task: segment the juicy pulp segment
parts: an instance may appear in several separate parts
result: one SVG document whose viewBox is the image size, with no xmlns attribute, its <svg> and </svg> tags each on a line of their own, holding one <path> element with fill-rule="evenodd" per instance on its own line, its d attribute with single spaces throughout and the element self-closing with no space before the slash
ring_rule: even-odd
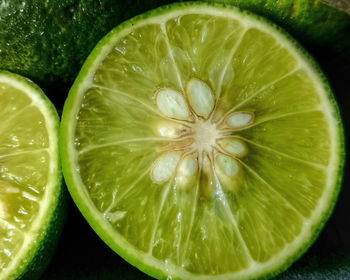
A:
<svg viewBox="0 0 350 280">
<path fill-rule="evenodd" d="M 1 260 L 0 265 L 0 271 L 2 271 L 6 269 L 9 263 L 13 260 L 13 256 L 15 256 L 19 251 L 23 243 L 24 239 L 24 237 L 22 233 L 14 227 L 13 227 L 1 219 L 0 222 L 1 235 L 0 236 L 0 249 L 1 247 L 0 256 Z"/>
<path fill-rule="evenodd" d="M 52 119 L 49 120 L 47 114 L 52 114 L 41 107 L 43 101 L 35 95 L 31 96 L 27 91 L 33 91 L 31 87 L 24 86 L 19 82 L 0 72 L 0 117 L 1 121 L 0 130 L 1 134 L 0 141 L 0 278 L 5 279 L 13 277 L 23 264 L 25 257 L 35 252 L 27 252 L 32 247 L 33 237 L 37 243 L 42 241 L 37 238 L 38 232 L 38 226 L 46 220 L 42 218 L 43 211 L 47 211 L 46 202 L 52 200 L 52 196 L 48 198 L 47 193 L 51 194 L 53 186 L 53 180 L 57 180 L 57 157 L 53 153 L 57 152 L 57 147 L 53 147 L 53 136 L 49 136 L 48 129 L 53 129 Z M 24 261 L 32 261 L 28 259 Z"/>
<path fill-rule="evenodd" d="M 290 244 L 298 242 L 299 236 L 307 236 L 313 222 L 319 223 L 320 200 L 328 197 L 329 189 L 335 184 L 330 165 L 332 161 L 336 138 L 331 128 L 335 121 L 328 111 L 333 110 L 325 96 L 327 90 L 318 84 L 322 82 L 305 60 L 283 36 L 274 33 L 264 25 L 247 17 L 237 17 L 208 11 L 202 13 L 176 14 L 134 26 L 112 43 L 90 81 L 90 89 L 81 92 L 81 103 L 77 110 L 74 135 L 78 172 L 87 193 L 105 221 L 148 261 L 165 266 L 177 267 L 194 275 L 220 275 L 238 273 L 264 265 L 278 256 L 288 257 Z M 194 174 L 181 171 L 183 160 L 190 155 L 195 158 Z M 236 139 L 237 143 L 225 148 L 229 139 Z M 208 146 L 200 145 L 213 135 L 213 139 Z M 195 88 L 193 81 L 203 83 Z"/>
</svg>

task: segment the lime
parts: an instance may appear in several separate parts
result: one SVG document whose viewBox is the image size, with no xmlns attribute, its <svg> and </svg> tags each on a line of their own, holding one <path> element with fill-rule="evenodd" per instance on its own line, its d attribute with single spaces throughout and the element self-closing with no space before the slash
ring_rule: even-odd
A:
<svg viewBox="0 0 350 280">
<path fill-rule="evenodd" d="M 43 0 L 31 1 L 26 0 L 22 1 L 6 1 L 0 8 L 0 62 L 1 68 L 21 74 L 34 80 L 42 86 L 52 89 L 62 88 L 62 83 L 70 84 L 78 72 L 82 64 L 97 42 L 112 28 L 122 21 L 140 13 L 175 0 L 136 0 L 132 1 L 112 0 L 101 0 L 97 1 L 83 0 Z M 214 0 L 220 2 L 236 5 L 267 17 L 285 28 L 300 41 L 316 52 L 322 51 L 319 57 L 325 56 L 327 51 L 349 60 L 350 41 L 349 36 L 350 17 L 318 0 Z"/>
<path fill-rule="evenodd" d="M 332 83 L 340 82 L 338 76 L 342 76 L 343 71 L 349 72 L 350 56 L 350 14 L 346 12 L 346 8 L 350 8 L 350 1 L 347 5 L 338 0 L 261 0 L 206 0 L 212 2 L 223 3 L 245 9 L 267 18 L 285 29 L 293 36 L 314 55 L 328 73 L 338 73 L 331 80 Z"/>
<path fill-rule="evenodd" d="M 34 279 L 39 276 L 49 259 L 60 231 L 64 209 L 62 203 L 61 175 L 58 152 L 58 126 L 59 120 L 56 110 L 40 89 L 30 81 L 20 76 L 8 72 L 0 71 L 0 113 L 1 117 L 0 160 L 0 279 L 17 279 L 24 276 Z"/>
<path fill-rule="evenodd" d="M 63 170 L 72 197 L 92 227 L 111 248 L 136 267 L 157 279 L 253 279 L 273 276 L 285 269 L 308 248 L 315 239 L 331 212 L 339 189 L 344 156 L 342 127 L 336 103 L 326 80 L 314 62 L 295 41 L 264 19 L 233 7 L 202 3 L 178 3 L 149 12 L 122 24 L 109 33 L 96 47 L 85 63 L 69 94 L 64 109 L 61 127 Z"/>
<path fill-rule="evenodd" d="M 88 0 L 45 0 L 31 1 L 26 0 L 22 1 L 7 1 L 0 6 L 0 62 L 1 68 L 18 73 L 30 78 L 44 86 L 56 89 L 58 84 L 61 90 L 63 82 L 71 84 L 86 58 L 96 44 L 110 29 L 114 27 L 126 17 L 133 16 L 149 9 L 168 2 L 164 0 L 156 0 L 139 3 L 135 1 L 107 0 L 92 1 Z"/>
<path fill-rule="evenodd" d="M 234 5 L 266 17 L 283 27 L 305 45 L 316 51 L 316 47 L 324 48 L 330 51 L 341 50 L 346 52 L 345 46 L 349 44 L 350 40 L 348 36 L 350 24 L 350 15 L 345 12 L 345 6 L 342 10 L 338 8 L 340 3 L 336 1 L 328 0 L 329 4 L 324 0 L 281 0 L 277 1 L 271 0 L 206 0 L 209 1 L 223 3 L 230 5 Z M 343 41 L 335 41 L 341 39 Z M 331 42 L 333 39 L 333 45 Z"/>
</svg>

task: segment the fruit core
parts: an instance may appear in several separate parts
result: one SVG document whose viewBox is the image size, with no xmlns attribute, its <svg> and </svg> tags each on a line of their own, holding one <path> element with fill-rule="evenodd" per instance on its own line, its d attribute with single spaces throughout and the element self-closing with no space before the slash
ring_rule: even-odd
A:
<svg viewBox="0 0 350 280">
<path fill-rule="evenodd" d="M 165 145 L 158 151 L 160 155 L 155 161 L 151 169 L 151 178 L 154 183 L 159 184 L 175 182 L 176 186 L 182 189 L 189 189 L 198 180 L 205 180 L 212 185 L 218 180 L 224 191 L 235 191 L 242 180 L 242 163 L 240 159 L 246 155 L 248 151 L 247 145 L 233 132 L 252 126 L 255 116 L 250 112 L 241 112 L 229 111 L 225 113 L 217 120 L 213 119 L 216 106 L 215 96 L 209 86 L 201 80 L 193 78 L 188 83 L 184 93 L 170 88 L 164 88 L 157 91 L 155 95 L 156 104 L 159 111 L 168 121 L 160 124 L 158 130 L 159 136 L 164 137 L 169 143 Z"/>
</svg>

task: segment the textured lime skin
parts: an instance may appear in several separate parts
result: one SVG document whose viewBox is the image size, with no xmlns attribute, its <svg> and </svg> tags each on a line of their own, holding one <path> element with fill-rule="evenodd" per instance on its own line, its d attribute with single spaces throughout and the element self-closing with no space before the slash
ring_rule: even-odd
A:
<svg viewBox="0 0 350 280">
<path fill-rule="evenodd" d="M 99 40 L 111 29 L 121 22 L 137 14 L 164 4 L 177 1 L 171 0 L 139 0 L 135 1 L 125 0 L 101 0 L 97 1 L 85 0 L 44 0 L 33 1 L 23 0 L 17 1 L 5 0 L 0 2 L 0 69 L 8 70 L 28 77 L 36 82 L 52 96 L 51 92 L 64 92 L 74 79 L 87 56 Z M 350 63 L 350 16 L 318 0 L 215 0 L 213 1 L 234 5 L 266 17 L 283 27 L 311 51 L 318 53 L 317 58 L 327 53 L 327 57 L 339 56 L 345 59 Z M 59 105 L 64 100 L 58 100 Z"/>
<path fill-rule="evenodd" d="M 42 86 L 51 85 L 62 87 L 62 83 L 69 83 L 74 79 L 86 57 L 99 40 L 111 29 L 124 19 L 167 2 L 163 0 L 139 2 L 115 0 L 101 0 L 97 1 L 85 0 L 63 0 L 31 1 L 23 0 L 19 1 L 5 0 L 0 2 L 0 68 L 24 75 L 38 83 Z"/>
<path fill-rule="evenodd" d="M 209 0 L 209 2 L 216 2 L 235 5 L 234 6 L 249 10 L 255 13 L 268 18 L 287 30 L 287 31 L 298 39 L 309 45 L 337 48 L 339 49 L 346 50 L 344 47 L 350 45 L 350 39 L 345 33 L 350 31 L 350 16 L 346 13 L 331 6 L 319 0 L 278 0 L 280 1 L 271 0 Z"/>
<path fill-rule="evenodd" d="M 35 1 L 33 2 L 4 0 L 0 6 L 0 67 L 20 73 L 41 82 L 48 83 L 58 80 L 66 81 L 72 79 L 89 53 L 95 45 L 109 30 L 120 22 L 141 12 L 171 1 L 158 0 L 154 1 L 126 1 L 112 0 L 90 1 L 62 0 Z M 344 32 L 350 30 L 350 16 L 318 0 L 215 0 L 213 1 L 234 5 L 264 16 L 284 27 L 293 35 L 299 39 L 312 45 L 319 45 L 337 48 L 347 51 L 346 46 L 350 45 L 350 39 Z"/>
<path fill-rule="evenodd" d="M 299 53 L 309 62 L 322 78 L 325 87 L 328 93 L 328 97 L 334 108 L 337 120 L 338 134 L 339 140 L 337 152 L 339 153 L 338 172 L 333 188 L 332 196 L 329 201 L 321 219 L 316 223 L 312 229 L 312 236 L 308 239 L 303 241 L 299 249 L 282 265 L 267 269 L 257 277 L 250 277 L 249 280 L 264 280 L 271 279 L 286 270 L 297 260 L 303 255 L 316 240 L 332 213 L 334 209 L 340 190 L 343 178 L 344 163 L 345 159 L 344 132 L 339 108 L 327 79 L 322 72 L 319 66 L 313 59 L 299 44 L 283 30 L 277 26 L 263 18 L 252 14 L 249 11 L 238 9 L 229 4 L 205 3 L 187 2 L 161 7 L 138 16 L 127 21 L 118 26 L 99 42 L 84 64 L 70 91 L 69 95 L 64 107 L 61 125 L 60 144 L 64 177 L 67 183 L 68 189 L 75 203 L 92 228 L 106 244 L 128 262 L 145 273 L 157 279 L 167 280 L 169 277 L 164 270 L 145 264 L 142 260 L 138 259 L 126 248 L 119 246 L 104 226 L 99 223 L 99 218 L 95 216 L 94 210 L 81 194 L 79 187 L 74 178 L 74 171 L 75 167 L 72 160 L 70 160 L 69 151 L 71 143 L 69 138 L 73 120 L 72 112 L 75 108 L 75 100 L 86 77 L 91 74 L 91 70 L 98 59 L 105 46 L 126 29 L 147 18 L 164 14 L 170 11 L 174 11 L 184 9 L 189 6 L 212 6 L 223 7 L 251 15 L 256 17 L 263 22 L 266 22 L 280 32 L 289 38 L 299 50 Z M 182 278 L 176 277 L 171 277 L 172 280 L 182 280 Z"/>
<path fill-rule="evenodd" d="M 32 243 L 27 255 L 22 259 L 16 268 L 6 280 L 18 279 L 25 280 L 30 280 L 39 279 L 42 274 L 49 263 L 53 255 L 63 228 L 67 212 L 67 206 L 68 196 L 66 188 L 63 184 L 63 180 L 61 170 L 60 158 L 57 156 L 57 165 L 58 169 L 56 183 L 53 187 L 51 204 L 45 214 L 45 218 L 42 222 L 39 234 L 37 235 L 35 243 Z M 50 114 L 55 123 L 55 129 L 58 133 L 59 127 L 59 117 L 55 108 L 48 98 L 40 88 L 30 80 L 19 75 L 6 71 L 0 71 L 0 75 L 5 76 L 31 87 L 45 102 L 46 106 L 49 108 Z"/>
</svg>

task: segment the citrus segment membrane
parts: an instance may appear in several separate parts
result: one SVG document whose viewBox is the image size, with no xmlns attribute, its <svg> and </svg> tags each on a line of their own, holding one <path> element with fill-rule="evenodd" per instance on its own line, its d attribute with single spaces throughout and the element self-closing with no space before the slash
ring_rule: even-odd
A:
<svg viewBox="0 0 350 280">
<path fill-rule="evenodd" d="M 58 119 L 57 114 L 48 102 L 42 95 L 41 91 L 29 81 L 16 75 L 5 72 L 0 72 L 0 117 L 1 121 L 0 130 L 1 134 L 0 141 L 0 279 L 14 279 L 23 273 L 26 267 L 30 263 L 37 252 L 52 215 L 57 203 L 58 190 L 60 185 L 58 158 L 57 127 Z"/>
<path fill-rule="evenodd" d="M 232 8 L 194 3 L 176 5 L 161 9 L 122 25 L 114 30 L 102 41 L 89 58 L 71 91 L 65 107 L 62 124 L 65 164 L 65 175 L 73 197 L 94 228 L 111 247 L 132 263 L 154 276 L 187 279 L 252 279 L 279 270 L 298 256 L 311 241 L 335 197 L 340 169 L 340 144 L 337 110 L 329 99 L 329 89 L 318 72 L 297 45 L 275 28 L 261 19 Z"/>
</svg>

